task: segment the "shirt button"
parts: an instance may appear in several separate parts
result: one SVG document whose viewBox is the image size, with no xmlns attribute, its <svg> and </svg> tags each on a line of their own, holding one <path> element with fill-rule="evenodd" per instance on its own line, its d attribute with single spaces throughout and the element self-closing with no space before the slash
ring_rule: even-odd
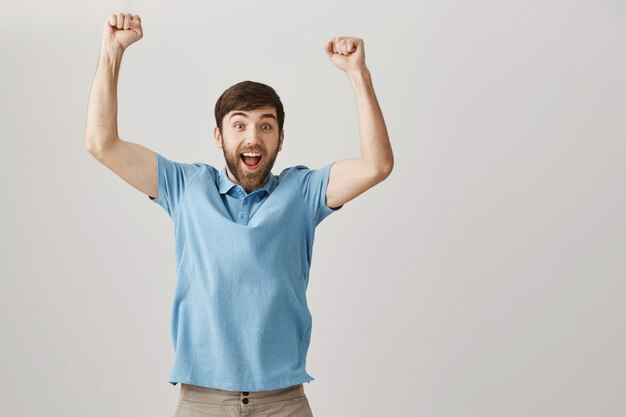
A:
<svg viewBox="0 0 626 417">
<path fill-rule="evenodd" d="M 244 403 L 242 404 L 248 404 L 249 401 L 248 398 L 243 398 L 242 402 Z"/>
<path fill-rule="evenodd" d="M 245 396 L 248 396 L 249 394 L 249 392 L 243 392 L 241 393 Z"/>
</svg>

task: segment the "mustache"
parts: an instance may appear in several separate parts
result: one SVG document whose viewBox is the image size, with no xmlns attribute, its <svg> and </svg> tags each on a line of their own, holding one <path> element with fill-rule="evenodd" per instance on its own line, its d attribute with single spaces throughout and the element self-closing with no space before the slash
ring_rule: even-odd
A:
<svg viewBox="0 0 626 417">
<path fill-rule="evenodd" d="M 240 151 L 240 154 L 247 152 L 253 152 L 258 153 L 265 154 L 265 150 L 263 148 L 259 147 L 247 147 L 249 148 L 245 148 Z"/>
</svg>

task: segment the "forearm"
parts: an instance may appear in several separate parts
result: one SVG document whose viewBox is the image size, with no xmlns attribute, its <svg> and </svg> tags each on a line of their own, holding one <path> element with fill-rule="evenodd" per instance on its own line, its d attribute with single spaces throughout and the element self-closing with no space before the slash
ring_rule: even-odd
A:
<svg viewBox="0 0 626 417">
<path fill-rule="evenodd" d="M 103 44 L 101 50 L 98 64 L 93 82 L 89 100 L 85 134 L 86 145 L 88 149 L 96 151 L 107 147 L 114 141 L 119 138 L 117 126 L 117 86 L 121 61 L 123 54 L 122 48 L 108 46 Z"/>
<path fill-rule="evenodd" d="M 347 72 L 348 77 L 352 85 L 356 100 L 359 122 L 359 126 L 361 146 L 361 159 L 370 166 L 375 173 L 387 176 L 392 170 L 394 161 L 392 149 L 389 140 L 388 134 L 383 115 L 377 100 L 369 70 L 366 67 L 362 69 Z"/>
</svg>

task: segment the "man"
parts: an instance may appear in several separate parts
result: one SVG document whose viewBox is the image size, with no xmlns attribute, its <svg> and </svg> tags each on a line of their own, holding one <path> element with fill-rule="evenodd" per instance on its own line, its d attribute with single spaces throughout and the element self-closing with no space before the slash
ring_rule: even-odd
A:
<svg viewBox="0 0 626 417">
<path fill-rule="evenodd" d="M 120 13 L 109 17 L 105 24 L 100 56 L 90 96 L 85 136 L 87 150 L 99 161 L 166 210 L 174 222 L 176 239 L 177 279 L 172 318 L 172 333 L 176 355 L 169 383 L 181 385 L 177 416 L 198 415 L 266 415 L 311 417 L 312 413 L 303 389 L 303 383 L 314 379 L 304 370 L 312 325 L 305 294 L 308 281 L 315 227 L 328 215 L 386 178 L 392 170 L 393 157 L 384 120 L 376 99 L 365 58 L 363 40 L 351 37 L 334 37 L 326 43 L 325 50 L 331 62 L 346 73 L 354 89 L 359 116 L 361 155 L 357 158 L 337 161 L 315 171 L 301 165 L 285 169 L 277 177 L 270 172 L 284 141 L 284 108 L 274 89 L 264 84 L 248 81 L 233 85 L 221 95 L 215 106 L 215 142 L 224 154 L 226 166 L 219 171 L 208 164 L 174 162 L 140 145 L 120 139 L 117 130 L 117 82 L 122 55 L 126 48 L 143 37 L 140 16 Z"/>
</svg>

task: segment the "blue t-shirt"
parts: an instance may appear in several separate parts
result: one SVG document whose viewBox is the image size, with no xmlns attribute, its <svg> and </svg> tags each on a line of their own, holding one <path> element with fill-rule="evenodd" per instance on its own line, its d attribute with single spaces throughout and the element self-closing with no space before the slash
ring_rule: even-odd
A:
<svg viewBox="0 0 626 417">
<path fill-rule="evenodd" d="M 171 329 L 176 359 L 168 382 L 173 384 L 182 383 L 233 391 L 260 391 L 276 389 L 314 380 L 305 370 L 306 358 L 311 336 L 312 320 L 306 297 L 315 228 L 326 216 L 342 207 L 330 208 L 324 203 L 331 163 L 318 170 L 297 166 L 285 169 L 277 177 L 272 174 L 262 187 L 249 194 L 228 179 L 224 168 L 220 171 L 204 163 L 180 163 L 169 160 L 157 153 L 158 199 L 149 198 L 164 208 L 173 221 L 175 238 L 177 280 L 173 304 Z"/>
</svg>

